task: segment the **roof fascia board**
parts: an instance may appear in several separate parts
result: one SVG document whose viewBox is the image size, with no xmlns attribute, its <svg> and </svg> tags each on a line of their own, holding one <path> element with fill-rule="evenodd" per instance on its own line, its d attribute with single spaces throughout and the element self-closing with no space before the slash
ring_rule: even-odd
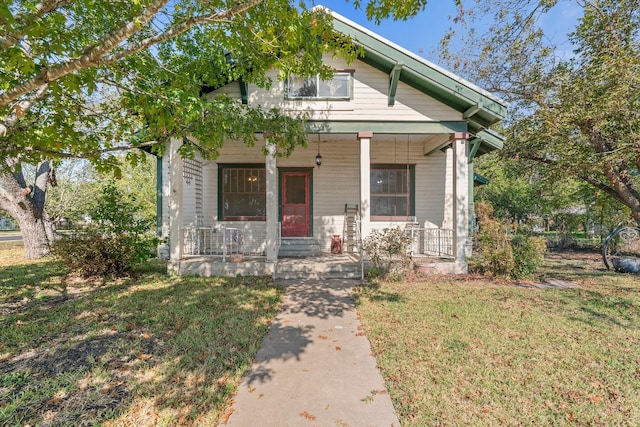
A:
<svg viewBox="0 0 640 427">
<path fill-rule="evenodd" d="M 350 36 L 356 44 L 360 45 L 366 50 L 364 62 L 366 62 L 366 55 L 370 54 L 387 63 L 390 69 L 396 63 L 404 63 L 403 72 L 413 73 L 427 84 L 434 85 L 453 98 L 462 98 L 469 105 L 477 105 L 497 119 L 503 119 L 506 115 L 506 103 L 488 92 L 461 78 L 449 72 L 364 28 L 336 13 L 331 11 L 334 21 L 334 28 L 338 31 Z M 468 105 L 460 112 L 467 111 Z"/>
<path fill-rule="evenodd" d="M 501 150 L 504 146 L 505 137 L 490 130 L 482 130 L 476 134 L 476 137 L 482 141 L 482 146 L 480 152 L 484 153 L 496 150 Z"/>
</svg>

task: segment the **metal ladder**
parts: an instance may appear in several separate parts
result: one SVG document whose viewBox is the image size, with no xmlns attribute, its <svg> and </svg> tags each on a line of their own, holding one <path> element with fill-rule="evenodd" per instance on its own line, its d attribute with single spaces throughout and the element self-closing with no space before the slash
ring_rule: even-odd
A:
<svg viewBox="0 0 640 427">
<path fill-rule="evenodd" d="M 342 245 L 343 252 L 356 253 L 359 249 L 358 241 L 359 237 L 359 210 L 358 205 L 352 206 L 345 204 L 344 215 Z"/>
</svg>

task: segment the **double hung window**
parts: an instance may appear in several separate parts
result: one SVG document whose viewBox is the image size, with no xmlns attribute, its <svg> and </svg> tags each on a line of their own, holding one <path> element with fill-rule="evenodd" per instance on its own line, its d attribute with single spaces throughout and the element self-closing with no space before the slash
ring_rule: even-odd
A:
<svg viewBox="0 0 640 427">
<path fill-rule="evenodd" d="M 406 220 L 414 215 L 413 188 L 414 184 L 415 166 L 411 165 L 407 166 L 403 165 L 372 165 L 370 173 L 371 215 L 372 220 Z"/>
</svg>

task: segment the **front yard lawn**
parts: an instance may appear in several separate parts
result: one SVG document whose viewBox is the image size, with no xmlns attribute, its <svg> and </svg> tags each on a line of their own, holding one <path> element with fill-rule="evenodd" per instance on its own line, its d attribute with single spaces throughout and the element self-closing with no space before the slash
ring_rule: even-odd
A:
<svg viewBox="0 0 640 427">
<path fill-rule="evenodd" d="M 617 425 L 640 426 L 640 276 L 606 272 L 598 254 L 553 254 L 547 258 L 543 276 L 562 279 L 580 286 L 572 289 L 538 289 L 532 285 L 472 276 L 431 278 L 395 283 L 382 283 L 361 287 L 356 293 L 359 314 L 403 425 L 537 425 Z"/>
<path fill-rule="evenodd" d="M 57 265 L 48 261 L 33 262 L 22 259 L 22 246 L 0 242 L 0 426 L 29 425 L 67 426 L 95 425 L 214 425 L 258 348 L 271 320 L 277 311 L 282 292 L 266 279 L 167 277 L 164 263 L 151 263 L 137 278 L 103 282 L 88 282 L 66 277 Z"/>
</svg>

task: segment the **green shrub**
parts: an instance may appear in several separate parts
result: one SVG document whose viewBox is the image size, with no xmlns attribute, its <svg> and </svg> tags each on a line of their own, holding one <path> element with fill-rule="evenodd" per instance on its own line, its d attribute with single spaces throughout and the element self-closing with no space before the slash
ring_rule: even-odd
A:
<svg viewBox="0 0 640 427">
<path fill-rule="evenodd" d="M 383 272 L 387 275 L 391 274 L 395 277 L 402 276 L 410 269 L 412 262 L 409 252 L 411 242 L 409 237 L 404 230 L 399 227 L 393 227 L 380 230 L 375 230 L 367 237 L 363 240 L 363 250 L 373 264 L 373 270 L 377 276 L 381 276 Z"/>
<path fill-rule="evenodd" d="M 513 276 L 520 278 L 531 276 L 544 264 L 544 253 L 546 250 L 546 242 L 543 238 L 520 234 L 512 237 L 511 241 L 514 263 Z"/>
<path fill-rule="evenodd" d="M 71 271 L 78 272 L 85 277 L 94 276 L 119 276 L 131 273 L 136 266 L 154 256 L 158 240 L 153 231 L 155 223 L 153 218 L 147 217 L 141 214 L 142 208 L 131 195 L 126 197 L 118 191 L 113 184 L 108 184 L 103 190 L 102 195 L 96 207 L 90 214 L 93 222 L 88 228 L 63 237 L 55 242 L 52 249 L 53 255 Z"/>
<path fill-rule="evenodd" d="M 508 225 L 493 218 L 491 206 L 485 203 L 476 203 L 476 211 L 479 221 L 479 230 L 477 234 L 477 246 L 478 256 L 473 259 L 473 268 L 482 273 L 487 273 L 497 276 L 504 276 L 516 278 L 521 278 L 533 275 L 543 263 L 546 244 L 544 239 L 522 234 L 511 234 Z"/>
</svg>

